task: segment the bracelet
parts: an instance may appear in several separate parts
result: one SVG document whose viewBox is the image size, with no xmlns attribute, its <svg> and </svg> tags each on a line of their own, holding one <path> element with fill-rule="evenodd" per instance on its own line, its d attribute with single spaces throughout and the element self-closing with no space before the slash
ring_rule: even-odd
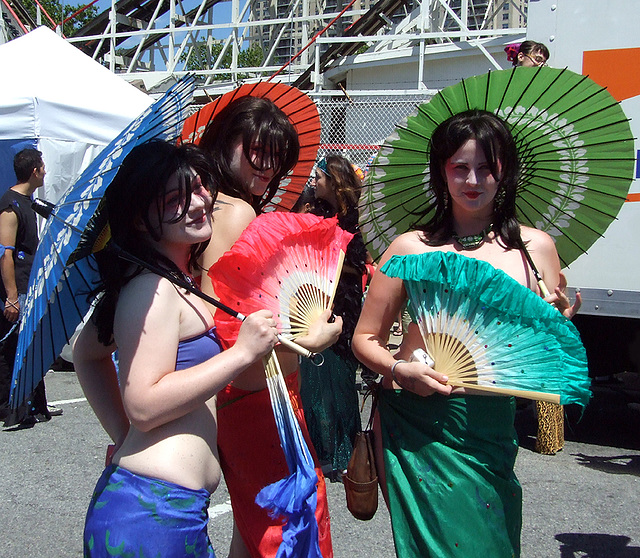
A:
<svg viewBox="0 0 640 558">
<path fill-rule="evenodd" d="M 401 385 L 397 378 L 395 374 L 395 369 L 398 364 L 403 363 L 407 363 L 407 361 L 405 360 L 400 359 L 395 362 L 391 367 L 391 372 L 392 378 L 394 382 L 401 386 Z"/>
<path fill-rule="evenodd" d="M 5 302 L 7 304 L 13 307 L 14 309 L 19 310 L 19 307 L 15 306 L 17 305 L 15 304 L 19 302 L 19 298 L 14 301 L 13 302 L 11 301 L 7 298 Z"/>
</svg>

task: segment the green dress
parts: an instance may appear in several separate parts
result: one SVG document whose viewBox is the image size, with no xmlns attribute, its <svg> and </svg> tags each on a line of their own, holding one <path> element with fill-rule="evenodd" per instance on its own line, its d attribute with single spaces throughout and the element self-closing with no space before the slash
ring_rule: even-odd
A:
<svg viewBox="0 0 640 558">
<path fill-rule="evenodd" d="M 363 287 L 362 280 L 365 270 L 366 251 L 361 235 L 357 230 L 358 212 L 355 206 L 349 210 L 346 215 L 338 217 L 340 227 L 355 234 L 346 249 L 345 264 L 355 272 L 343 270 L 338 283 L 333 311 L 343 319 L 343 328 L 338 341 L 331 347 L 323 351 L 324 363 L 318 368 L 307 359 L 301 361 L 301 385 L 300 392 L 309 433 L 319 461 L 328 477 L 334 481 L 347 466 L 351 455 L 356 434 L 361 430 L 361 423 L 356 378 L 359 363 L 351 351 L 351 339 L 362 308 Z M 326 218 L 332 214 L 323 214 Z"/>
<path fill-rule="evenodd" d="M 357 362 L 353 359 L 344 359 L 330 348 L 322 352 L 325 360 L 322 366 L 316 367 L 307 359 L 301 360 L 301 397 L 308 429 L 318 460 L 326 474 L 333 480 L 346 468 L 352 453 L 355 434 L 361 429 L 358 394 L 356 387 Z"/>
<path fill-rule="evenodd" d="M 510 558 L 520 556 L 520 537 L 522 518 L 522 490 L 513 470 L 518 447 L 514 425 L 515 401 L 512 397 L 454 396 L 448 397 L 437 395 L 422 397 L 404 390 L 381 390 L 379 401 L 387 485 L 389 492 L 390 512 L 397 555 L 402 558 L 451 557 L 473 557 Z"/>
<path fill-rule="evenodd" d="M 390 510 L 397 555 L 403 558 L 447 557 L 473 557 L 508 558 L 520 556 L 522 492 L 513 469 L 518 447 L 514 425 L 515 403 L 513 397 L 468 395 L 422 397 L 406 391 L 382 390 L 379 403 Z M 477 386 L 522 389 L 558 394 L 562 403 L 586 404 L 590 397 L 586 355 L 577 331 L 565 317 L 531 291 L 488 263 L 452 252 L 438 252 L 391 257 L 381 271 L 389 276 L 403 279 L 413 320 L 418 323 L 423 333 L 444 336 L 472 355 Z"/>
</svg>

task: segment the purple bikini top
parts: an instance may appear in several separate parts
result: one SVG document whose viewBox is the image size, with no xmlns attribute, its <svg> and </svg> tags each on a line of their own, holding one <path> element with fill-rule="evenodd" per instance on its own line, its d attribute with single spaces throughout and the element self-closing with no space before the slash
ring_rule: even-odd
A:
<svg viewBox="0 0 640 558">
<path fill-rule="evenodd" d="M 176 361 L 176 371 L 194 366 L 207 360 L 218 354 L 222 351 L 222 347 L 216 333 L 215 326 L 210 329 L 196 336 L 180 341 L 178 347 Z"/>
</svg>

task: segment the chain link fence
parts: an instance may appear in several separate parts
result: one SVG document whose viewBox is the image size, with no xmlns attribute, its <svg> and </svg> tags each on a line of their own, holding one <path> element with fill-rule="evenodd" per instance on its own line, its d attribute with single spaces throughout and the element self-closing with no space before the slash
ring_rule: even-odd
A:
<svg viewBox="0 0 640 558">
<path fill-rule="evenodd" d="M 377 152 L 379 147 L 393 131 L 396 125 L 413 112 L 419 104 L 429 101 L 432 95 L 421 94 L 400 96 L 386 95 L 371 95 L 348 98 L 342 94 L 338 97 L 314 96 L 310 93 L 319 111 L 321 122 L 321 141 L 317 159 L 332 154 L 342 155 L 365 171 Z M 194 105 L 189 109 L 192 114 L 204 105 Z"/>
<path fill-rule="evenodd" d="M 422 94 L 420 95 L 390 96 L 380 96 L 370 95 L 359 97 L 321 97 L 314 99 L 319 111 L 322 125 L 321 142 L 318 158 L 331 154 L 343 155 L 351 162 L 365 169 L 379 147 L 393 131 L 396 125 L 413 112 L 418 105 L 429 100 L 431 96 Z"/>
</svg>

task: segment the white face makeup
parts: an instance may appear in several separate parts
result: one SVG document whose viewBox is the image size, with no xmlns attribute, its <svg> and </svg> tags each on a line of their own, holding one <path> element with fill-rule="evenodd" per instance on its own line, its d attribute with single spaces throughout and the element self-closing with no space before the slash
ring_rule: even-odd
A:
<svg viewBox="0 0 640 558">
<path fill-rule="evenodd" d="M 176 174 L 172 175 L 168 181 L 164 201 L 165 211 L 161 229 L 163 235 L 158 243 L 175 245 L 182 244 L 188 246 L 207 241 L 212 235 L 211 216 L 212 198 L 208 190 L 203 185 L 199 176 L 193 171 L 191 182 L 191 198 L 189 207 L 184 217 L 176 222 L 169 222 L 183 211 L 185 199 L 180 194 L 178 178 Z M 160 228 L 158 216 L 152 213 L 149 218 L 154 228 Z"/>
<path fill-rule="evenodd" d="M 465 213 L 473 214 L 477 217 L 491 217 L 493 210 L 493 202 L 498 189 L 498 182 L 491 173 L 491 169 L 482 149 L 475 139 L 468 139 L 445 164 L 444 168 L 445 178 L 454 208 Z"/>
</svg>

